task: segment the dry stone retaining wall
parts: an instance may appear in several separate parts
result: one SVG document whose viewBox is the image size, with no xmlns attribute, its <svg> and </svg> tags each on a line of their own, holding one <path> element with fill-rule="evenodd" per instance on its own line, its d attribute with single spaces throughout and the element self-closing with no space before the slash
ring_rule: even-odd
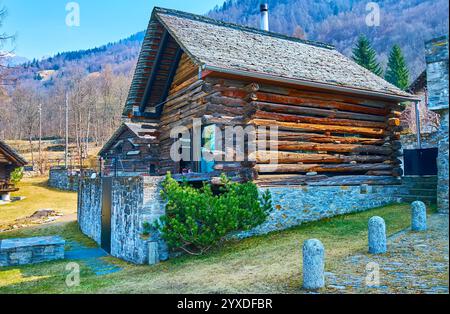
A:
<svg viewBox="0 0 450 314">
<path fill-rule="evenodd" d="M 0 241 L 0 267 L 4 267 L 24 265 L 33 264 L 57 260 L 64 259 L 65 241 L 59 237 L 39 237 L 35 238 L 15 239 L 6 239 Z"/>
</svg>

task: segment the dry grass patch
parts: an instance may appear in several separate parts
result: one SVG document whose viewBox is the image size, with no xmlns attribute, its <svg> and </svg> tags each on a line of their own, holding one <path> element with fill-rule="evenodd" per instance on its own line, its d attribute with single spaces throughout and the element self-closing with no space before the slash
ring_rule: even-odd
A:
<svg viewBox="0 0 450 314">
<path fill-rule="evenodd" d="M 238 242 L 229 242 L 205 256 L 197 257 L 185 256 L 162 263 L 156 266 L 136 266 L 111 258 L 107 259 L 123 267 L 123 271 L 99 278 L 85 269 L 80 287 L 71 289 L 61 286 L 62 277 L 58 272 L 52 277 L 42 280 L 41 292 L 56 293 L 199 293 L 301 293 L 301 245 L 306 239 L 317 238 L 323 242 L 326 249 L 326 271 L 334 270 L 340 261 L 349 255 L 366 251 L 367 243 L 367 223 L 369 218 L 375 215 L 381 216 L 386 220 L 389 235 L 409 227 L 409 205 L 394 205 L 368 211 L 307 224 L 290 230 L 248 239 Z M 11 292 L 17 293 L 36 292 L 41 281 L 15 283 L 0 287 L 0 293 Z M 28 266 L 34 270 L 30 274 L 34 276 L 49 275 L 45 265 Z M 59 230 L 64 237 L 68 231 L 70 237 L 76 237 L 76 226 L 74 225 L 67 230 Z M 0 282 L 4 271 L 0 270 Z M 64 265 L 63 261 L 56 264 Z"/>
<path fill-rule="evenodd" d="M 65 215 L 70 214 L 75 214 L 77 211 L 77 193 L 73 192 L 68 192 L 51 189 L 47 186 L 47 177 L 41 177 L 37 178 L 25 178 L 17 185 L 20 189 L 19 191 L 13 194 L 13 196 L 20 196 L 27 197 L 23 200 L 0 206 L 0 225 L 13 223 L 16 219 L 25 218 L 31 215 L 41 209 L 52 209 Z"/>
</svg>

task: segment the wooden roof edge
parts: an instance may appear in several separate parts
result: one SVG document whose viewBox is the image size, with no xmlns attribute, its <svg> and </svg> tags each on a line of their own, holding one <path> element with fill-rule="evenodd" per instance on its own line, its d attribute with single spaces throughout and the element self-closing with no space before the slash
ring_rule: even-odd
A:
<svg viewBox="0 0 450 314">
<path fill-rule="evenodd" d="M 0 140 L 0 152 L 2 152 L 11 162 L 15 163 L 19 166 L 24 166 L 29 163 L 28 162 L 25 158 L 15 151 L 12 147 L 8 145 L 3 141 Z"/>
<path fill-rule="evenodd" d="M 137 136 L 137 137 L 142 138 L 141 134 L 136 133 L 130 126 L 130 124 L 146 124 L 145 122 L 137 123 L 127 122 L 123 122 L 113 134 L 111 137 L 102 148 L 97 155 L 102 157 L 113 145 L 116 142 L 117 138 L 127 130 L 131 131 L 131 132 Z M 152 122 L 148 122 L 146 123 L 150 123 Z"/>
<path fill-rule="evenodd" d="M 213 73 L 221 73 L 243 77 L 258 79 L 272 82 L 276 82 L 298 86 L 303 86 L 327 90 L 339 92 L 352 93 L 356 95 L 367 96 L 393 101 L 402 102 L 410 101 L 412 102 L 421 101 L 420 97 L 405 92 L 405 95 L 400 95 L 386 92 L 374 91 L 366 89 L 323 83 L 305 80 L 302 80 L 271 75 L 258 72 L 220 68 L 215 66 L 203 65 L 201 69 L 204 73 L 201 75 L 207 76 Z"/>
</svg>

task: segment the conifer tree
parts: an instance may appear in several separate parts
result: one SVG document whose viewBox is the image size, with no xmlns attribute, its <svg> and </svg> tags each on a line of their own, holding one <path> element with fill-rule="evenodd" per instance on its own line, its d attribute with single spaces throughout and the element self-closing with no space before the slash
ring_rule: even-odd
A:
<svg viewBox="0 0 450 314">
<path fill-rule="evenodd" d="M 382 77 L 383 72 L 380 65 L 377 60 L 377 56 L 376 52 L 372 47 L 370 41 L 363 34 L 358 38 L 358 42 L 353 50 L 353 57 L 352 55 L 353 60 L 361 66 L 367 69 L 377 75 Z"/>
<path fill-rule="evenodd" d="M 392 84 L 403 90 L 407 89 L 409 85 L 409 71 L 404 57 L 400 47 L 398 45 L 394 45 L 390 53 L 386 72 L 385 79 Z"/>
</svg>

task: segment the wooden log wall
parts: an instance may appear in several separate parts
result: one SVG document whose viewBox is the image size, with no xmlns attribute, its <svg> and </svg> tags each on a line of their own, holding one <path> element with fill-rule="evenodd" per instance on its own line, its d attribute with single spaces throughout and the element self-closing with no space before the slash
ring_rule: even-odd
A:
<svg viewBox="0 0 450 314">
<path fill-rule="evenodd" d="M 364 99 L 360 98 L 271 86 L 260 85 L 257 91 L 249 96 L 250 103 L 249 122 L 257 126 L 277 126 L 280 131 L 278 138 L 278 152 L 256 151 L 258 179 L 265 183 L 270 180 L 279 181 L 279 177 L 273 177 L 273 175 L 285 174 L 287 180 L 300 181 L 308 179 L 305 175 L 312 172 L 329 177 L 345 175 L 349 182 L 363 182 L 365 178 L 368 183 L 374 183 L 374 177 L 383 183 L 398 181 L 394 178 L 402 175 L 400 157 L 400 121 L 398 117 L 399 106 L 394 103 Z M 268 158 L 277 158 L 279 165 L 275 171 L 273 165 L 267 165 Z M 269 136 L 266 132 L 258 132 L 258 140 L 269 141 Z M 326 179 L 331 184 L 336 184 L 334 180 Z M 318 177 L 314 177 L 310 181 L 318 181 Z"/>
<path fill-rule="evenodd" d="M 183 55 L 172 85 L 168 99 L 165 103 L 160 123 L 160 142 L 161 162 L 160 173 L 164 174 L 168 171 L 179 174 L 180 164 L 173 162 L 170 156 L 170 150 L 174 141 L 170 136 L 170 132 L 174 127 L 181 126 L 191 129 L 194 117 L 201 119 L 203 126 L 214 124 L 224 132 L 225 126 L 247 126 L 244 116 L 249 109 L 246 97 L 251 91 L 246 91 L 246 83 L 217 79 L 206 78 L 202 79 L 198 77 L 198 69 L 187 56 Z M 248 162 L 245 155 L 243 162 L 237 161 L 226 162 L 222 153 L 222 161 L 217 161 L 214 168 L 214 172 L 205 176 L 212 178 L 218 176 L 222 173 L 226 173 L 237 181 L 244 179 L 253 179 L 254 164 Z M 225 139 L 223 139 L 223 147 L 225 147 Z M 241 97 L 242 92 L 246 94 Z M 234 157 L 235 152 L 231 152 Z"/>
<path fill-rule="evenodd" d="M 128 130 L 124 132 L 119 136 L 114 144 L 104 157 L 105 160 L 103 166 L 105 173 L 113 174 L 116 169 L 120 172 L 131 173 L 136 173 L 151 174 L 152 168 L 156 172 L 159 166 L 159 150 L 158 133 L 155 129 L 146 131 L 146 137 L 141 137 Z"/>
<path fill-rule="evenodd" d="M 177 126 L 192 128 L 193 118 L 201 118 L 203 126 L 215 123 L 222 131 L 228 126 L 278 127 L 278 151 L 258 151 L 252 156 L 245 156 L 245 161 L 216 161 L 213 174 L 207 176 L 217 176 L 222 172 L 246 180 L 254 180 L 263 184 L 319 184 L 316 182 L 333 185 L 337 183 L 334 177 L 350 184 L 361 184 L 365 183 L 394 184 L 402 174 L 400 159 L 400 131 L 399 108 L 396 103 L 366 99 L 354 96 L 347 96 L 310 91 L 214 76 L 199 77 L 199 68 L 183 53 L 160 119 L 159 130 L 159 173 L 164 174 L 169 171 L 175 174 L 180 172 L 180 164 L 173 162 L 170 156 L 170 150 L 175 140 L 170 138 L 170 131 Z M 265 131 L 259 131 L 255 134 L 257 143 L 264 140 L 271 145 L 269 134 Z M 266 161 L 275 158 L 279 164 L 276 170 Z M 253 162 L 248 161 L 249 157 L 255 158 Z M 223 148 L 227 139 L 223 138 Z M 226 152 L 217 152 L 223 156 Z"/>
<path fill-rule="evenodd" d="M 176 127 L 181 126 L 185 126 L 192 129 L 193 118 L 201 118 L 205 110 L 205 98 L 209 93 L 204 87 L 204 81 L 199 78 L 199 68 L 190 59 L 185 53 L 181 58 L 167 99 L 164 105 L 159 127 L 160 131 L 160 164 L 159 171 L 161 175 L 165 174 L 170 171 L 175 174 L 180 172 L 180 165 L 172 160 L 170 154 L 170 150 L 174 142 L 170 137 L 171 130 Z"/>
<path fill-rule="evenodd" d="M 215 170 L 225 172 L 240 169 L 241 175 L 248 179 L 252 179 L 265 184 L 271 182 L 303 184 L 309 182 L 316 184 L 321 181 L 325 184 L 335 185 L 336 181 L 329 178 L 345 176 L 346 180 L 340 180 L 352 184 L 373 183 L 386 184 L 398 183 L 397 177 L 402 175 L 400 156 L 400 124 L 397 103 L 369 100 L 356 97 L 328 94 L 260 84 L 222 78 L 212 78 L 208 77 L 203 85 L 206 90 L 212 89 L 212 94 L 205 98 L 203 124 L 216 124 L 222 127 L 229 125 L 278 127 L 278 151 L 257 151 L 253 157 L 257 162 L 216 162 Z M 260 130 L 257 134 L 257 141 L 263 140 L 271 144 L 269 134 Z M 279 164 L 276 170 L 267 161 L 275 158 Z M 311 172 L 319 173 L 315 176 L 311 176 Z"/>
</svg>

